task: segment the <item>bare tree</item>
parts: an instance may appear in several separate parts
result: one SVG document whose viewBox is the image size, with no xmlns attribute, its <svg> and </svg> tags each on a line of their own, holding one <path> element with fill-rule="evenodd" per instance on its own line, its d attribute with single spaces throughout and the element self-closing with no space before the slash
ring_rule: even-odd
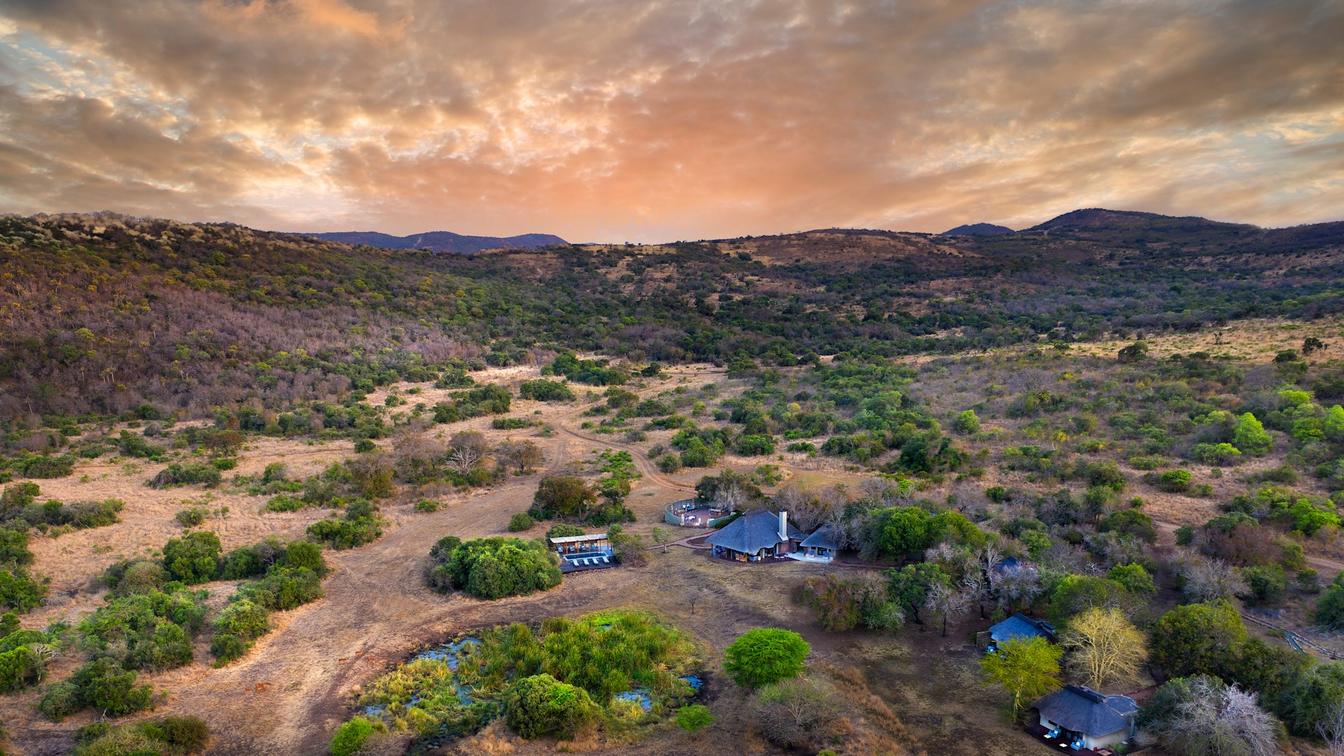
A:
<svg viewBox="0 0 1344 756">
<path fill-rule="evenodd" d="M 1180 572 L 1184 581 L 1183 592 L 1187 598 L 1197 601 L 1210 601 L 1222 598 L 1228 598 L 1245 593 L 1248 589 L 1238 572 L 1230 565 L 1220 560 L 1195 556 L 1187 559 L 1180 567 Z"/>
<path fill-rule="evenodd" d="M 941 620 L 941 636 L 947 637 L 947 627 L 949 620 L 961 615 L 968 608 L 969 602 L 967 595 L 952 586 L 942 582 L 937 582 L 931 587 L 926 596 L 924 606 L 931 616 Z"/>
<path fill-rule="evenodd" d="M 1037 569 L 1031 566 L 1024 565 L 1016 569 L 1008 570 L 999 573 L 991 572 L 990 577 L 993 592 L 1000 608 L 1006 611 L 1011 611 L 1017 606 L 1030 603 L 1033 599 L 1040 595 L 1043 589 Z"/>
<path fill-rule="evenodd" d="M 1324 740 L 1330 756 L 1344 756 L 1344 699 L 1337 699 L 1326 707 L 1316 725 L 1317 734 Z"/>
<path fill-rule="evenodd" d="M 1201 676 L 1189 681 L 1189 695 L 1177 705 L 1172 715 L 1156 725 L 1154 733 L 1169 752 L 1192 755 L 1238 753 L 1253 756 L 1270 756 L 1278 752 L 1278 732 L 1275 719 L 1258 705 L 1256 694 L 1243 691 L 1234 685 L 1225 686 L 1218 680 Z"/>
<path fill-rule="evenodd" d="M 447 458 L 449 468 L 462 475 L 466 475 L 478 465 L 487 453 L 489 448 L 483 434 L 475 431 L 463 431 L 453 435 L 449 442 L 449 452 Z"/>
<path fill-rule="evenodd" d="M 539 446 L 530 440 L 519 441 L 507 440 L 497 446 L 495 452 L 497 458 L 504 464 L 514 469 L 520 475 L 525 474 L 541 465 L 544 460 L 544 456 Z"/>
</svg>

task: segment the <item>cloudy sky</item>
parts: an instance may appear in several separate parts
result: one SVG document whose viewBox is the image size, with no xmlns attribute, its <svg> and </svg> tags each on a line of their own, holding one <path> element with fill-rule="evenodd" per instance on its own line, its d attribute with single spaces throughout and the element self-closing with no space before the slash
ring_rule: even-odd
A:
<svg viewBox="0 0 1344 756">
<path fill-rule="evenodd" d="M 1344 1 L 1094 0 L 897 0 L 892 2 L 516 0 L 0 0 L 0 212 L 110 210 L 292 230 L 372 229 L 398 233 L 443 229 L 482 234 L 553 232 L 572 240 L 672 240 L 843 226 L 935 231 L 974 220 L 1025 226 L 1077 207 L 1107 206 L 1279 225 L 1344 218 Z"/>
</svg>

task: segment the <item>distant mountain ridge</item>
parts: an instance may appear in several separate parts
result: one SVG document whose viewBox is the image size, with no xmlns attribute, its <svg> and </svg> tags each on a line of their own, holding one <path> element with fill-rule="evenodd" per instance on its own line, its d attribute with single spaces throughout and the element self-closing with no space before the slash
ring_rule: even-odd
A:
<svg viewBox="0 0 1344 756">
<path fill-rule="evenodd" d="M 1170 216 L 1147 212 L 1114 210 L 1099 208 L 1086 208 L 1065 213 L 1025 230 L 1030 232 L 1063 230 L 1068 231 L 1083 231 L 1145 229 L 1150 228 L 1171 231 L 1211 230 L 1224 231 L 1257 231 L 1261 229 L 1250 224 L 1231 223 L 1211 220 L 1198 216 Z"/>
<path fill-rule="evenodd" d="M 557 235 L 533 233 L 504 237 L 464 235 L 446 231 L 436 231 L 404 236 L 398 236 L 372 231 L 352 231 L 303 234 L 325 240 L 354 245 L 364 245 L 389 249 L 425 249 L 437 252 L 456 254 L 469 254 L 488 249 L 530 249 L 556 245 L 567 245 L 567 241 Z"/>
<path fill-rule="evenodd" d="M 1014 229 L 1005 226 L 989 223 L 979 222 L 970 224 L 962 224 L 942 233 L 946 236 L 985 236 L 1015 233 Z"/>
</svg>

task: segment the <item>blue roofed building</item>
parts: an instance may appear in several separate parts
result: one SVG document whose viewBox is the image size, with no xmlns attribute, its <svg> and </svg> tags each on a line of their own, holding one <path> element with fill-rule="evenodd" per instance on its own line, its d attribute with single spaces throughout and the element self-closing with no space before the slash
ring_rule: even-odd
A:
<svg viewBox="0 0 1344 756">
<path fill-rule="evenodd" d="M 997 650 L 997 645 L 1009 640 L 1019 640 L 1042 637 L 1053 643 L 1057 640 L 1054 628 L 1049 622 L 1029 617 L 1021 613 L 1017 613 L 991 626 L 988 633 L 989 639 L 986 650 L 990 652 Z"/>
<path fill-rule="evenodd" d="M 789 555 L 795 560 L 829 563 L 839 554 L 839 541 L 833 524 L 827 523 L 822 525 L 800 543 L 797 551 Z"/>
<path fill-rule="evenodd" d="M 1136 715 L 1139 707 L 1132 697 L 1121 695 L 1108 695 L 1084 686 L 1069 685 L 1039 700 L 1034 707 L 1038 720 L 1028 730 L 1050 743 L 1069 749 L 1073 752 L 1102 752 L 1130 740 L 1134 735 Z"/>
<path fill-rule="evenodd" d="M 788 524 L 787 512 L 772 513 L 766 510 L 755 510 L 744 514 L 709 536 L 706 540 L 712 547 L 712 556 L 736 561 L 753 562 L 771 558 L 786 557 L 797 549 L 804 539 L 803 534 Z"/>
</svg>

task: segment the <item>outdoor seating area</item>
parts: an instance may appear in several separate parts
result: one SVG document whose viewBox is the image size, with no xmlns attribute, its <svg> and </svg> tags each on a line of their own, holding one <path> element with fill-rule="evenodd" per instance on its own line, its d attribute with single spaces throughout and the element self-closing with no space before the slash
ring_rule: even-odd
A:
<svg viewBox="0 0 1344 756">
<path fill-rule="evenodd" d="M 664 519 L 665 523 L 679 527 L 698 528 L 707 528 L 716 527 L 720 521 L 732 515 L 730 510 L 714 502 L 704 502 L 693 498 L 678 501 L 668 505 L 665 510 Z"/>
</svg>

